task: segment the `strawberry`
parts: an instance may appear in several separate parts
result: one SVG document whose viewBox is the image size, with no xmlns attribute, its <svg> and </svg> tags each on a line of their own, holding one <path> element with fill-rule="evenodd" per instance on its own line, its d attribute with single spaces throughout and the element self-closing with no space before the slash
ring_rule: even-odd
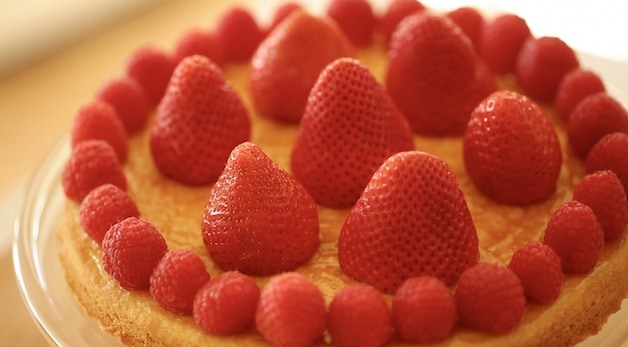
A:
<svg viewBox="0 0 628 347">
<path fill-rule="evenodd" d="M 514 205 L 527 205 L 544 199 L 555 190 L 562 162 L 561 148 L 554 128 L 540 107 L 525 96 L 512 91 L 499 91 L 492 94 L 478 105 L 472 114 L 463 139 L 463 153 L 465 166 L 469 175 L 480 189 L 489 197 L 499 202 Z"/>
<path fill-rule="evenodd" d="M 173 71 L 176 66 L 176 62 L 173 57 L 167 54 L 158 48 L 151 45 L 146 45 L 138 48 L 132 53 L 128 59 L 126 67 L 126 75 L 136 80 L 141 86 L 148 98 L 150 107 L 156 106 L 162 98 Z"/>
<path fill-rule="evenodd" d="M 79 208 L 79 220 L 82 227 L 87 234 L 100 245 L 105 234 L 111 226 L 129 217 L 139 217 L 140 213 L 134 201 L 125 191 L 114 185 L 108 183 L 100 186 L 92 190 L 82 201 Z"/>
<path fill-rule="evenodd" d="M 65 195 L 69 198 L 80 203 L 87 194 L 93 189 L 105 183 L 111 183 L 121 188 L 122 190 L 126 190 L 127 184 L 121 165 L 113 148 L 106 142 L 102 140 L 86 140 L 78 143 L 73 149 L 70 157 L 63 169 L 62 174 L 62 184 Z"/>
<path fill-rule="evenodd" d="M 238 270 L 246 274 L 257 275 L 270 275 L 294 269 L 309 259 L 319 246 L 319 229 L 317 207 L 314 201 L 305 188 L 292 176 L 277 165 L 255 144 L 247 142 L 234 148 L 223 172 L 213 188 L 203 213 L 202 232 L 204 243 L 209 253 L 217 264 L 224 270 Z"/>
<path fill-rule="evenodd" d="M 214 182 L 220 174 L 231 151 L 236 146 L 250 137 L 250 122 L 247 111 L 236 91 L 217 66 L 207 57 L 195 55 L 183 59 L 175 71 L 163 100 L 158 107 L 155 121 L 150 136 L 150 146 L 152 155 L 157 167 L 164 175 L 186 184 L 199 185 Z"/>
<path fill-rule="evenodd" d="M 384 345 L 392 336 L 392 322 L 390 309 L 381 293 L 372 286 L 358 283 L 349 285 L 336 293 L 329 306 L 328 321 L 328 329 L 335 345 L 342 346 L 370 346 L 375 347 Z"/>
<path fill-rule="evenodd" d="M 533 242 L 525 245 L 516 251 L 513 255 L 509 264 L 509 268 L 518 276 L 522 283 L 526 296 L 541 303 L 548 303 L 553 301 L 559 296 L 563 279 L 560 256 L 550 247 L 540 242 Z"/>
<path fill-rule="evenodd" d="M 500 74 L 514 73 L 516 61 L 520 50 L 524 42 L 531 37 L 531 32 L 525 20 L 517 15 L 507 13 L 498 16 L 492 20 L 487 22 L 481 31 L 479 39 L 478 52 L 482 58 L 495 73 Z"/>
<path fill-rule="evenodd" d="M 94 139 L 103 140 L 113 147 L 120 162 L 126 161 L 128 149 L 128 136 L 124 126 L 113 106 L 103 101 L 95 100 L 83 106 L 78 110 L 70 133 L 71 139 L 71 146 L 74 147 L 83 140 Z"/>
<path fill-rule="evenodd" d="M 219 18 L 214 30 L 218 43 L 222 47 L 227 62 L 244 62 L 249 60 L 263 38 L 264 33 L 258 25 L 255 19 L 248 10 L 242 7 L 236 6 L 230 9 Z"/>
<path fill-rule="evenodd" d="M 403 340 L 414 343 L 435 343 L 446 339 L 452 332 L 456 319 L 456 306 L 455 299 L 451 291 L 439 278 L 429 276 L 407 278 L 395 293 L 392 302 L 392 312 L 394 328 Z"/>
<path fill-rule="evenodd" d="M 386 9 L 386 10 L 380 21 L 381 28 L 384 34 L 385 42 L 388 43 L 393 33 L 396 29 L 398 24 L 407 16 L 416 12 L 422 11 L 426 9 L 424 5 L 420 1 L 414 0 L 392 0 Z"/>
<path fill-rule="evenodd" d="M 127 76 L 122 77 L 109 80 L 103 84 L 97 93 L 96 98 L 110 104 L 115 109 L 118 116 L 121 120 L 128 135 L 135 134 L 144 128 L 147 122 L 149 116 L 150 108 L 148 97 L 139 83 L 134 79 Z"/>
<path fill-rule="evenodd" d="M 575 108 L 585 97 L 596 93 L 605 91 L 605 87 L 603 81 L 595 72 L 581 68 L 576 68 L 566 74 L 558 85 L 554 102 L 556 112 L 561 119 L 568 122 L 572 112 Z"/>
<path fill-rule="evenodd" d="M 223 47 L 219 42 L 215 34 L 207 30 L 199 28 L 191 28 L 178 39 L 174 52 L 174 60 L 178 63 L 185 57 L 198 54 L 198 55 L 202 55 L 212 60 L 216 64 L 220 66 L 224 65 L 226 59 Z"/>
<path fill-rule="evenodd" d="M 628 201 L 622 184 L 616 174 L 611 171 L 605 170 L 592 173 L 587 175 L 579 182 L 574 191 L 573 199 L 589 206 L 594 212 L 604 232 L 604 237 L 605 241 L 611 241 L 619 238 L 624 232 L 628 223 Z"/>
<path fill-rule="evenodd" d="M 205 265 L 198 255 L 189 250 L 179 250 L 168 251 L 161 259 L 154 269 L 150 277 L 150 292 L 153 298 L 159 305 L 172 312 L 182 315 L 191 315 L 193 311 L 193 307 L 194 299 L 198 290 L 202 287 L 210 280 L 210 276 L 205 267 Z"/>
<path fill-rule="evenodd" d="M 291 164 L 293 174 L 303 184 L 318 203 L 335 208 L 352 206 L 357 200 L 375 171 L 393 153 L 415 149 L 411 130 L 405 118 L 390 99 L 385 90 L 362 63 L 352 58 L 338 58 L 324 69 L 311 91 L 293 150 Z"/>
<path fill-rule="evenodd" d="M 373 40 L 373 35 L 376 24 L 376 19 L 372 8 L 370 4 L 367 0 L 332 0 L 329 4 L 326 11 L 327 15 L 335 21 L 352 44 L 358 47 L 365 47 L 371 44 Z"/>
<path fill-rule="evenodd" d="M 386 76 L 386 84 L 391 97 L 408 119 L 414 131 L 426 135 L 459 135 L 464 131 L 471 111 L 491 90 L 486 91 L 486 70 L 481 68 L 469 38 L 461 32 L 460 28 L 450 19 L 423 12 L 419 12 L 407 17 L 400 23 L 391 40 L 388 54 L 390 61 Z"/>
<path fill-rule="evenodd" d="M 275 346 L 309 346 L 321 338 L 326 328 L 326 310 L 324 298 L 319 289 L 311 282 L 300 274 L 292 272 L 281 274 L 272 278 L 262 290 L 255 317 L 257 329 L 265 339 Z"/>
<path fill-rule="evenodd" d="M 605 136 L 596 143 L 587 156 L 585 164 L 585 173 L 591 173 L 602 170 L 609 170 L 615 173 L 621 182 L 627 195 L 628 195 L 628 134 L 624 133 L 613 133 Z"/>
<path fill-rule="evenodd" d="M 253 103 L 259 112 L 268 117 L 277 120 L 296 123 L 301 119 L 309 92 L 323 68 L 337 58 L 352 55 L 352 46 L 339 28 L 331 19 L 314 17 L 300 10 L 295 11 L 277 26 L 260 45 L 252 58 L 249 76 L 249 87 Z"/>
<path fill-rule="evenodd" d="M 301 4 L 297 2 L 285 2 L 281 4 L 276 9 L 272 20 L 267 31 L 266 35 L 274 30 L 276 26 L 291 14 L 295 11 L 303 10 Z"/>
<path fill-rule="evenodd" d="M 545 36 L 538 38 L 528 38 L 521 47 L 515 63 L 515 73 L 519 83 L 524 92 L 529 96 L 544 102 L 550 103 L 554 101 L 556 91 L 561 80 L 570 71 L 579 67 L 579 61 L 573 50 L 565 42 L 558 38 Z"/>
<path fill-rule="evenodd" d="M 260 295 L 260 290 L 253 278 L 236 271 L 228 271 L 211 280 L 202 287 L 195 296 L 193 310 L 194 319 L 197 325 L 212 334 L 219 335 L 232 335 L 243 331 L 253 325 L 255 318 L 255 313 Z"/>
<path fill-rule="evenodd" d="M 522 284 L 516 274 L 509 268 L 489 263 L 479 263 L 464 272 L 460 277 L 455 294 L 458 316 L 461 323 L 470 327 L 493 333 L 503 333 L 515 327 L 521 319 L 525 310 L 526 301 Z"/>
<path fill-rule="evenodd" d="M 408 278 L 421 275 L 434 275 L 449 284 L 455 283 L 459 275 L 478 260 L 478 241 L 476 231 L 463 194 L 449 166 L 442 160 L 430 154 L 418 151 L 409 151 L 395 154 L 385 161 L 375 173 L 360 198 L 351 210 L 341 230 L 338 242 L 338 256 L 341 269 L 349 276 L 372 285 L 382 291 L 392 294 Z"/>
<path fill-rule="evenodd" d="M 463 31 L 470 39 L 475 49 L 477 50 L 479 44 L 480 36 L 485 24 L 484 16 L 474 7 L 463 6 L 446 13 L 446 16 L 453 20 Z"/>
<path fill-rule="evenodd" d="M 604 243 L 604 233 L 601 226 L 597 220 L 594 212 L 589 206 L 577 201 L 568 201 L 555 210 L 549 220 L 544 235 L 543 242 L 555 250 L 561 259 L 561 264 L 563 271 L 567 272 L 582 273 L 588 273 L 594 268 L 601 255 Z"/>
<path fill-rule="evenodd" d="M 595 144 L 605 135 L 616 132 L 628 133 L 628 113 L 624 107 L 615 99 L 605 92 L 598 92 L 584 98 L 575 108 L 570 115 L 567 132 L 569 143 L 575 154 L 581 159 L 585 159 L 588 153 Z"/>
<path fill-rule="evenodd" d="M 154 225 L 149 222 L 136 217 L 129 217 L 113 225 L 106 233 L 102 242 L 102 255 L 103 267 L 121 287 L 132 290 L 149 288 L 151 274 L 160 260 L 167 252 L 166 242 Z"/>
</svg>

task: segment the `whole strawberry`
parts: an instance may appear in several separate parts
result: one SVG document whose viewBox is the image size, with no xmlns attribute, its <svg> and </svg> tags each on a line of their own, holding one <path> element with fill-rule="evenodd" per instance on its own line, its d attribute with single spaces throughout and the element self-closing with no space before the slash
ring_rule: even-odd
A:
<svg viewBox="0 0 628 347">
<path fill-rule="evenodd" d="M 430 276 L 411 277 L 402 283 L 394 295 L 392 305 L 392 312 L 394 328 L 403 340 L 414 343 L 434 343 L 444 340 L 451 334 L 457 318 L 455 298 L 449 288 L 440 279 Z"/>
<path fill-rule="evenodd" d="M 150 292 L 153 298 L 159 305 L 172 312 L 182 315 L 191 315 L 193 311 L 193 307 L 194 299 L 198 290 L 202 287 L 210 280 L 210 276 L 207 271 L 203 262 L 198 255 L 189 250 L 179 250 L 168 251 L 161 259 L 153 271 L 150 277 Z"/>
<path fill-rule="evenodd" d="M 585 167 L 586 173 L 593 173 L 602 170 L 609 170 L 615 173 L 621 182 L 627 195 L 628 195 L 628 134 L 617 132 L 605 136 L 598 141 L 591 150 L 586 158 Z"/>
<path fill-rule="evenodd" d="M 252 275 L 270 275 L 294 269 L 309 259 L 319 246 L 319 230 L 317 206 L 305 188 L 292 176 L 277 165 L 255 144 L 246 142 L 233 149 L 223 173 L 213 188 L 203 213 L 202 234 L 205 245 L 212 258 L 224 270 L 235 270 Z"/>
<path fill-rule="evenodd" d="M 272 278 L 262 290 L 255 317 L 257 330 L 262 334 L 265 339 L 275 346 L 281 347 L 298 346 L 309 346 L 321 338 L 326 328 L 326 308 L 323 296 L 319 289 L 311 282 L 300 274 L 292 272 L 278 275 Z"/>
<path fill-rule="evenodd" d="M 461 323 L 480 330 L 495 333 L 503 333 L 515 327 L 519 322 L 524 314 L 526 303 L 523 286 L 515 273 L 509 268 L 489 263 L 479 263 L 464 272 L 460 277 L 455 294 L 458 316 Z"/>
<path fill-rule="evenodd" d="M 105 234 L 102 244 L 102 258 L 104 270 L 111 275 L 120 286 L 126 289 L 148 289 L 152 272 L 167 251 L 167 246 L 163 237 L 152 223 L 136 217 L 130 217 L 113 225 Z"/>
<path fill-rule="evenodd" d="M 562 162 L 560 144 L 553 126 L 539 106 L 521 94 L 509 91 L 499 91 L 492 94 L 479 104 L 472 114 L 463 139 L 463 151 L 465 167 L 475 183 L 487 196 L 501 203 L 516 205 L 527 205 L 544 199 L 555 190 Z"/>
<path fill-rule="evenodd" d="M 62 184 L 65 195 L 69 198 L 80 203 L 91 190 L 103 184 L 110 183 L 119 187 L 125 191 L 127 187 L 127 182 L 121 164 L 112 146 L 103 140 L 86 140 L 80 142 L 74 146 L 70 157 L 63 169 L 62 174 Z"/>
<path fill-rule="evenodd" d="M 391 39 L 388 55 L 390 60 L 386 76 L 386 85 L 391 96 L 408 119 L 414 131 L 418 133 L 432 136 L 459 135 L 464 131 L 471 112 L 480 101 L 493 90 L 492 84 L 487 86 L 486 69 L 482 69 L 470 40 L 451 19 L 424 12 L 417 12 L 401 21 Z"/>
<path fill-rule="evenodd" d="M 349 285 L 337 292 L 329 305 L 328 322 L 328 329 L 334 343 L 339 346 L 354 346 L 375 347 L 384 345 L 392 336 L 392 322 L 390 309 L 381 293 L 373 287 L 365 284 L 358 283 Z"/>
<path fill-rule="evenodd" d="M 604 233 L 601 226 L 598 221 L 593 210 L 589 206 L 577 201 L 568 201 L 559 207 L 552 215 L 547 225 L 543 239 L 543 242 L 555 250 L 561 259 L 561 265 L 564 272 L 583 273 L 588 273 L 595 267 L 601 255 L 604 244 Z"/>
<path fill-rule="evenodd" d="M 253 103 L 257 110 L 265 116 L 274 119 L 294 123 L 299 122 L 302 117 L 308 95 L 318 76 L 325 66 L 337 58 L 352 55 L 352 48 L 350 43 L 339 28 L 331 19 L 315 17 L 299 9 L 291 14 L 277 26 L 259 46 L 252 58 L 249 76 L 249 87 Z"/>
<path fill-rule="evenodd" d="M 518 276 L 522 283 L 526 296 L 542 303 L 552 302 L 559 296 L 563 279 L 560 256 L 550 247 L 540 242 L 533 242 L 525 245 L 516 251 L 513 255 L 509 264 L 509 268 Z"/>
<path fill-rule="evenodd" d="M 207 184 L 215 181 L 222 171 L 231 150 L 237 145 L 249 139 L 250 133 L 250 122 L 247 111 L 234 88 L 225 78 L 221 70 L 207 57 L 195 55 L 183 59 L 174 73 L 163 100 L 158 106 L 155 121 L 150 133 L 150 145 L 152 156 L 159 171 L 166 176 L 186 184 L 195 185 Z"/>
<path fill-rule="evenodd" d="M 338 242 L 338 254 L 340 266 L 345 273 L 357 280 L 370 284 L 384 292 L 393 293 L 407 278 L 423 275 L 433 275 L 452 285 L 463 271 L 477 262 L 479 253 L 477 234 L 462 192 L 451 170 L 444 161 L 430 154 L 418 151 L 396 153 L 385 161 L 375 173 L 360 198 L 351 210 L 341 231 Z"/>
<path fill-rule="evenodd" d="M 412 132 L 406 120 L 388 96 L 385 90 L 363 64 L 352 58 L 339 58 L 325 68 L 312 89 L 299 130 L 291 158 L 292 173 L 303 184 L 318 203 L 335 208 L 352 206 L 357 200 L 375 171 L 390 155 L 402 151 L 412 150 L 414 146 Z"/>
</svg>

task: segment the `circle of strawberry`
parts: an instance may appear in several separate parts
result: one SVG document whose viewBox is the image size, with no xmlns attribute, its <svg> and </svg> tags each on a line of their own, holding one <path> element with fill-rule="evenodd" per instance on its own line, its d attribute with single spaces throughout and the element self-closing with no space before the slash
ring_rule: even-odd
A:
<svg viewBox="0 0 628 347">
<path fill-rule="evenodd" d="M 382 291 L 392 294 L 408 278 L 421 275 L 434 275 L 449 284 L 455 283 L 461 273 L 478 261 L 479 251 L 476 231 L 464 197 L 455 177 L 446 163 L 433 155 L 418 151 L 396 153 L 386 160 L 375 173 L 360 198 L 352 208 L 342 228 L 338 241 L 338 257 L 341 269 L 356 280 L 368 283 Z"/>
<path fill-rule="evenodd" d="M 463 152 L 465 168 L 470 176 L 481 191 L 491 198 L 502 203 L 514 205 L 527 205 L 543 199 L 553 192 L 556 186 L 562 163 L 561 149 L 555 129 L 539 106 L 523 95 L 509 91 L 497 91 L 481 102 L 473 112 L 463 138 Z"/>
</svg>

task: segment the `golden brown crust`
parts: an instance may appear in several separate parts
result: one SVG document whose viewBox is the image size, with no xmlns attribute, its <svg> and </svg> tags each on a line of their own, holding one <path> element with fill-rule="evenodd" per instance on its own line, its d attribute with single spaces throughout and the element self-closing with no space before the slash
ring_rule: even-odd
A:
<svg viewBox="0 0 628 347">
<path fill-rule="evenodd" d="M 118 337 L 123 344 L 161 346 L 187 345 L 254 346 L 267 344 L 254 330 L 228 338 L 209 335 L 196 326 L 192 318 L 175 315 L 163 309 L 153 302 L 148 291 L 128 291 L 119 287 L 102 268 L 100 248 L 80 229 L 77 204 L 68 201 L 58 231 L 63 248 L 60 256 L 68 284 L 88 314 L 98 319 L 104 331 Z M 567 275 L 557 302 L 545 305 L 528 303 L 522 322 L 514 330 L 502 335 L 491 335 L 457 326 L 452 337 L 440 344 L 444 346 L 462 346 L 478 343 L 503 346 L 572 345 L 597 332 L 610 314 L 618 310 L 628 291 L 628 240 L 625 232 L 621 239 L 607 245 L 599 265 L 589 275 Z M 567 150 L 564 125 L 555 121 L 563 147 L 564 161 L 557 191 L 543 202 L 525 208 L 501 206 L 484 197 L 465 174 L 461 151 L 462 146 L 460 138 L 433 139 L 415 137 L 416 148 L 433 153 L 446 160 L 456 175 L 463 190 L 479 234 L 482 261 L 507 264 L 513 252 L 526 242 L 540 240 L 551 212 L 561 203 L 570 199 L 573 188 L 583 175 L 582 164 Z M 203 245 L 200 228 L 202 211 L 212 186 L 187 187 L 162 177 L 156 170 L 149 153 L 147 130 L 131 139 L 128 163 L 125 168 L 129 184 L 129 193 L 135 199 L 142 217 L 154 223 L 166 239 L 170 249 L 184 248 L 193 250 L 204 260 L 211 275 L 215 276 L 221 272 L 211 261 Z M 348 211 L 320 207 L 321 246 L 312 259 L 298 270 L 317 284 L 329 302 L 335 292 L 351 281 L 338 267 L 336 241 L 340 229 Z M 239 91 L 253 119 L 252 140 L 283 168 L 289 170 L 290 151 L 297 132 L 297 126 L 279 124 L 256 115 L 246 93 L 246 66 L 227 67 L 226 73 Z M 361 53 L 360 57 L 381 81 L 385 60 L 380 49 L 372 49 Z M 261 287 L 269 278 L 257 278 Z M 513 86 L 510 81 L 501 81 L 504 86 Z M 405 345 L 394 340 L 392 344 Z"/>
</svg>

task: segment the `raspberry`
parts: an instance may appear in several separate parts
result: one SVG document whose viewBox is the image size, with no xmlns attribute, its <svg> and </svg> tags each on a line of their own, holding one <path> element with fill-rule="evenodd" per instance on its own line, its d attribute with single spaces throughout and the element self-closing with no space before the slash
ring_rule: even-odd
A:
<svg viewBox="0 0 628 347">
<path fill-rule="evenodd" d="M 335 21 L 347 37 L 352 44 L 358 47 L 367 47 L 373 40 L 373 34 L 376 24 L 376 19 L 369 2 L 365 0 L 332 0 L 327 9 L 327 15 Z"/>
<path fill-rule="evenodd" d="M 81 107 L 78 111 L 75 118 L 71 132 L 71 144 L 74 148 L 79 142 L 90 139 L 95 139 L 104 140 L 112 146 L 120 162 L 125 162 L 128 150 L 128 137 L 125 128 L 114 107 L 106 102 L 95 100 Z"/>
<path fill-rule="evenodd" d="M 526 296 L 539 302 L 546 303 L 554 301 L 559 296 L 563 277 L 560 258 L 556 252 L 551 247 L 539 242 L 533 242 L 525 245 L 514 253 L 509 264 L 509 268 L 514 271 L 521 281 L 525 291 Z"/>
<path fill-rule="evenodd" d="M 334 343 L 340 346 L 382 346 L 389 340 L 392 334 L 392 322 L 390 310 L 381 293 L 372 286 L 358 283 L 350 285 L 337 292 L 329 306 L 328 323 L 328 328 Z"/>
<path fill-rule="evenodd" d="M 196 324 L 210 333 L 218 335 L 229 335 L 238 333 L 250 327 L 254 322 L 256 309 L 260 294 L 259 288 L 252 278 L 236 271 L 228 271 L 206 283 L 198 292 L 194 300 L 193 313 Z"/>
<path fill-rule="evenodd" d="M 568 139 L 571 147 L 575 154 L 581 159 L 585 159 L 588 153 L 595 144 L 605 135 L 616 132 L 628 133 L 628 113 L 618 101 L 605 92 L 600 92 L 586 97 L 575 108 L 570 115 L 567 131 Z"/>
<path fill-rule="evenodd" d="M 309 346 L 322 337 L 326 327 L 326 310 L 324 298 L 319 289 L 310 281 L 298 273 L 291 272 L 278 275 L 272 278 L 262 290 L 256 313 L 256 321 L 257 329 L 267 341 L 276 346 Z"/>
<path fill-rule="evenodd" d="M 163 96 L 172 73 L 176 65 L 174 58 L 157 48 L 149 45 L 139 48 L 131 54 L 127 62 L 126 69 L 126 74 L 138 82 L 147 96 L 150 108 L 156 106 Z"/>
<path fill-rule="evenodd" d="M 560 118 L 567 122 L 572 112 L 575 108 L 585 97 L 596 93 L 605 91 L 605 87 L 602 80 L 595 72 L 581 68 L 577 68 L 567 73 L 558 85 L 554 102 L 556 112 Z"/>
<path fill-rule="evenodd" d="M 515 64 L 515 72 L 522 89 L 531 97 L 544 102 L 553 102 L 559 84 L 563 77 L 571 70 L 579 67 L 579 62 L 573 50 L 564 42 L 560 38 L 546 36 L 538 38 L 531 38 L 525 41 L 521 48 Z"/>
<path fill-rule="evenodd" d="M 493 263 L 480 263 L 465 271 L 460 277 L 455 294 L 459 319 L 465 325 L 492 333 L 504 333 L 517 325 L 524 313 L 526 303 L 523 287 L 520 280 L 511 269 Z"/>
<path fill-rule="evenodd" d="M 127 134 L 131 135 L 137 133 L 145 127 L 149 116 L 150 108 L 149 99 L 141 85 L 134 79 L 126 76 L 114 79 L 112 79 L 103 84 L 97 93 L 96 98 L 105 101 L 114 107 L 120 119 L 124 125 Z"/>
<path fill-rule="evenodd" d="M 163 237 L 150 222 L 134 217 L 130 217 L 113 225 L 106 233 L 102 242 L 103 269 L 110 274 L 121 287 L 132 290 L 149 288 L 150 277 L 157 264 L 167 251 L 167 246 Z"/>
<path fill-rule="evenodd" d="M 249 60 L 263 38 L 263 33 L 256 22 L 255 18 L 245 8 L 239 7 L 233 7 L 220 18 L 214 30 L 218 42 L 225 54 L 226 61 L 231 62 L 240 62 Z"/>
<path fill-rule="evenodd" d="M 479 42 L 482 31 L 485 24 L 484 18 L 478 10 L 472 7 L 460 7 L 447 13 L 446 15 L 455 22 L 470 39 L 477 51 L 479 47 Z"/>
<path fill-rule="evenodd" d="M 517 15 L 511 14 L 503 14 L 488 22 L 483 28 L 480 34 L 478 49 L 480 55 L 486 63 L 495 73 L 502 74 L 511 73 L 515 72 L 515 66 L 518 54 L 524 42 L 531 37 L 531 32 L 525 20 Z"/>
<path fill-rule="evenodd" d="M 105 183 L 111 183 L 119 187 L 125 191 L 127 187 L 127 183 L 118 158 L 113 148 L 106 142 L 102 140 L 85 140 L 77 144 L 74 148 L 69 159 L 64 168 L 62 174 L 62 183 L 65 195 L 69 198 L 80 203 L 87 194 L 93 189 Z"/>
<path fill-rule="evenodd" d="M 616 174 L 611 171 L 605 170 L 586 175 L 576 187 L 574 191 L 573 199 L 581 202 L 589 206 L 594 212 L 604 232 L 604 240 L 609 241 L 617 239 L 622 235 L 628 223 L 628 203 L 625 191 L 623 186 Z"/>
<path fill-rule="evenodd" d="M 295 11 L 302 10 L 302 6 L 297 2 L 284 2 L 276 9 L 273 18 L 269 27 L 266 34 L 272 32 L 276 26 Z"/>
<path fill-rule="evenodd" d="M 415 12 L 421 11 L 426 9 L 424 5 L 420 1 L 414 0 L 393 0 L 388 7 L 380 21 L 380 25 L 384 33 L 386 43 L 390 40 L 392 34 L 396 29 L 399 22 L 409 15 Z"/>
<path fill-rule="evenodd" d="M 87 234 L 99 244 L 101 244 L 105 234 L 111 226 L 129 217 L 139 217 L 139 212 L 135 203 L 129 195 L 123 190 L 112 184 L 103 184 L 90 192 L 83 200 L 80 205 L 79 212 L 79 218 L 81 226 Z"/>
<path fill-rule="evenodd" d="M 453 329 L 456 319 L 456 305 L 454 296 L 445 283 L 435 277 L 424 276 L 407 279 L 399 288 L 393 297 L 392 308 L 393 323 L 396 332 L 406 341 L 416 343 L 435 343 L 448 337 Z"/>
<path fill-rule="evenodd" d="M 197 54 L 202 55 L 212 60 L 216 64 L 220 66 L 224 64 L 225 60 L 225 54 L 215 35 L 212 33 L 203 29 L 194 28 L 186 32 L 178 39 L 174 53 L 174 61 L 179 62 L 185 57 Z"/>
<path fill-rule="evenodd" d="M 154 300 L 160 305 L 170 311 L 182 315 L 191 315 L 193 311 L 193 307 L 194 299 L 199 289 L 210 280 L 210 276 L 205 267 L 205 265 L 198 255 L 189 250 L 179 250 L 168 251 L 161 259 L 153 271 L 150 277 L 150 292 Z"/>
<path fill-rule="evenodd" d="M 628 196 L 628 134 L 622 133 L 614 133 L 605 136 L 596 143 L 587 156 L 585 164 L 585 169 L 586 173 L 591 173 L 602 170 L 609 170 L 614 172 L 620 180 Z"/>
<path fill-rule="evenodd" d="M 601 254 L 604 243 L 604 233 L 593 211 L 589 206 L 577 201 L 569 201 L 560 206 L 552 215 L 548 221 L 544 236 L 543 242 L 555 250 L 560 257 L 563 272 L 587 273 L 591 271 L 595 266 Z"/>
</svg>

